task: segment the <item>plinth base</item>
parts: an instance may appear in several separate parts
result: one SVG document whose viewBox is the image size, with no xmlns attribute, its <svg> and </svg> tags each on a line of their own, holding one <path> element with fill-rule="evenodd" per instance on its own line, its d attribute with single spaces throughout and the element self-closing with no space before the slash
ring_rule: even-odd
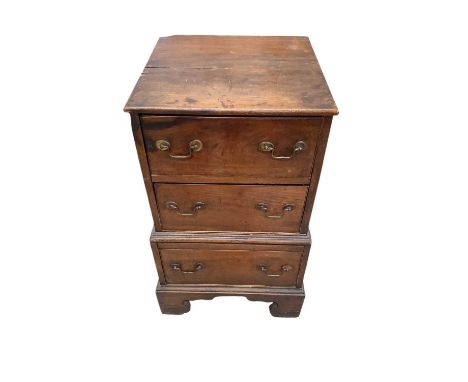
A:
<svg viewBox="0 0 468 382">
<path fill-rule="evenodd" d="M 273 302 L 269 307 L 271 315 L 275 317 L 299 317 L 305 296 L 304 288 L 260 287 L 226 286 L 174 285 L 162 285 L 158 284 L 156 291 L 157 298 L 160 306 L 161 312 L 165 314 L 183 314 L 190 311 L 190 300 L 210 300 L 216 297 L 223 296 L 243 296 L 252 301 L 256 301 Z"/>
</svg>

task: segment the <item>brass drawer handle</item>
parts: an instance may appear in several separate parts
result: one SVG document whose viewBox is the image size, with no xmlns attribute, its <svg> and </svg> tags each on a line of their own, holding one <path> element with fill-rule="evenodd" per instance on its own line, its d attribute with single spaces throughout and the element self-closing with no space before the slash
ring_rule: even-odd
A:
<svg viewBox="0 0 468 382">
<path fill-rule="evenodd" d="M 271 152 L 271 155 L 273 159 L 281 160 L 290 159 L 294 157 L 297 154 L 305 150 L 307 146 L 305 142 L 304 141 L 300 141 L 296 142 L 293 148 L 292 152 L 290 156 L 283 156 L 275 155 L 275 150 L 276 148 L 274 144 L 270 142 L 266 141 L 265 141 L 258 144 L 258 150 L 262 152 Z"/>
<path fill-rule="evenodd" d="M 185 155 L 174 155 L 169 153 L 169 156 L 174 159 L 188 159 L 192 157 L 192 153 L 195 152 L 201 151 L 203 147 L 203 145 L 201 141 L 197 139 L 193 140 L 189 143 L 189 153 Z M 170 152 L 171 147 L 171 143 L 167 140 L 163 139 L 156 141 L 156 148 L 162 151 L 168 151 Z"/>
<path fill-rule="evenodd" d="M 200 262 L 196 262 L 192 270 L 183 270 L 181 264 L 179 263 L 173 263 L 171 264 L 171 268 L 176 271 L 179 271 L 184 274 L 192 274 L 202 270 L 204 268 L 204 264 Z"/>
<path fill-rule="evenodd" d="M 206 203 L 199 201 L 195 202 L 192 208 L 190 213 L 186 213 L 180 212 L 180 209 L 177 203 L 173 201 L 170 201 L 166 203 L 166 205 L 168 209 L 175 210 L 177 215 L 184 216 L 193 216 L 197 214 L 197 211 L 206 207 Z"/>
<path fill-rule="evenodd" d="M 273 219 L 280 219 L 284 216 L 285 212 L 294 210 L 294 205 L 290 204 L 287 204 L 283 205 L 282 212 L 280 215 L 269 215 L 268 213 L 269 207 L 267 203 L 266 203 L 261 202 L 256 204 L 255 208 L 264 212 L 265 217 Z"/>
<path fill-rule="evenodd" d="M 264 265 L 260 265 L 256 268 L 260 271 L 264 273 L 265 273 L 266 276 L 271 277 L 279 277 L 281 276 L 286 272 L 292 271 L 293 267 L 289 265 L 282 265 L 280 270 L 279 273 L 268 273 L 268 266 Z"/>
</svg>

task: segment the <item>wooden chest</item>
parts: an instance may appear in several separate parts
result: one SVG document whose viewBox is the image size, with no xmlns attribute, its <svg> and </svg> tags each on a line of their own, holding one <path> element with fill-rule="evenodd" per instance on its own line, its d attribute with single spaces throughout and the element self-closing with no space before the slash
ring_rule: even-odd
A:
<svg viewBox="0 0 468 382">
<path fill-rule="evenodd" d="M 316 193 L 332 119 L 338 112 L 308 39 L 304 37 L 173 36 L 160 38 L 125 107 L 131 116 L 133 132 L 154 223 L 150 240 L 159 277 L 156 293 L 162 313 L 180 314 L 190 311 L 190 300 L 209 299 L 219 296 L 244 296 L 251 300 L 271 302 L 270 311 L 273 316 L 295 317 L 299 315 L 304 297 L 303 279 L 311 243 L 308 225 Z"/>
</svg>

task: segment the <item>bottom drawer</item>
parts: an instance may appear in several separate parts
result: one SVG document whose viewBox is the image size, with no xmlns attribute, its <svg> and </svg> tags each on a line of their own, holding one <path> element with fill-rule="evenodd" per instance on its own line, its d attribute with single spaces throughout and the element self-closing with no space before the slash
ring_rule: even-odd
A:
<svg viewBox="0 0 468 382">
<path fill-rule="evenodd" d="M 180 284 L 213 284 L 236 285 L 281 286 L 296 286 L 298 282 L 298 277 L 304 250 L 304 246 L 289 246 L 288 250 L 280 249 L 276 250 L 273 245 L 262 249 L 248 249 L 232 246 L 226 247 L 222 245 L 215 246 L 211 245 L 209 249 L 189 247 L 183 248 L 160 248 L 159 250 L 165 277 L 167 283 Z"/>
</svg>

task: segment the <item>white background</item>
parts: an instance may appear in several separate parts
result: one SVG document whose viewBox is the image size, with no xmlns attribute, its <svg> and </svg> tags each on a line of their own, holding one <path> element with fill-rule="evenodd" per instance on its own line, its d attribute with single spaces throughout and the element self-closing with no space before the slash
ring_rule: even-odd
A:
<svg viewBox="0 0 468 382">
<path fill-rule="evenodd" d="M 304 380 L 319 381 L 468 381 L 468 209 L 467 24 L 463 1 L 236 1 L 81 1 L 2 1 L 0 12 L 0 92 L 1 96 L 0 181 L 0 381 L 264 381 Z M 340 111 L 333 124 L 311 224 L 313 246 L 305 280 L 307 296 L 300 319 L 272 319 L 266 304 L 233 297 L 193 302 L 191 313 L 181 316 L 161 316 L 154 293 L 157 277 L 149 245 L 151 218 L 130 127 L 129 116 L 121 111 L 158 37 L 175 34 L 309 35 Z"/>
</svg>

